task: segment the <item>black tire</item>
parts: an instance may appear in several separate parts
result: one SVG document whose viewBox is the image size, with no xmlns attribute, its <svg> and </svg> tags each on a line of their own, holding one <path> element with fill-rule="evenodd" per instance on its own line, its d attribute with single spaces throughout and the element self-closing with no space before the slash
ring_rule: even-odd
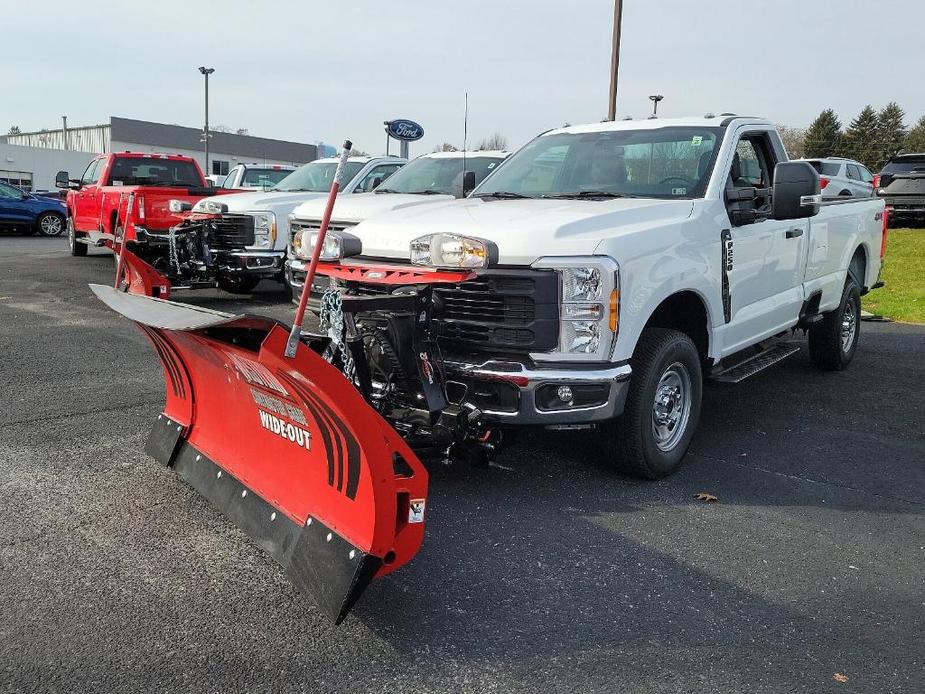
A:
<svg viewBox="0 0 925 694">
<path fill-rule="evenodd" d="M 259 282 L 259 278 L 236 275 L 223 275 L 218 278 L 217 283 L 220 289 L 232 294 L 248 294 L 252 292 Z"/>
<path fill-rule="evenodd" d="M 63 215 L 53 212 L 47 212 L 42 214 L 37 218 L 35 228 L 37 233 L 43 236 L 50 237 L 57 237 L 64 233 L 66 226 L 66 221 Z"/>
<path fill-rule="evenodd" d="M 622 416 L 600 428 L 600 435 L 605 454 L 616 468 L 630 475 L 654 480 L 670 475 L 678 469 L 687 451 L 699 420 L 702 394 L 702 376 L 700 355 L 691 339 L 679 331 L 661 328 L 647 328 L 642 334 L 630 363 L 633 370 L 626 402 Z M 687 381 L 684 387 L 689 398 L 682 396 L 676 429 L 670 430 L 670 440 L 658 439 L 667 432 L 657 433 L 657 394 L 670 392 L 672 381 L 668 380 L 669 372 L 679 376 L 686 372 Z M 668 402 L 675 402 L 672 395 Z"/>
<path fill-rule="evenodd" d="M 87 255 L 88 248 L 85 244 L 77 242 L 78 234 L 74 228 L 72 217 L 68 217 L 66 224 L 69 245 L 70 255 L 77 257 L 82 257 Z"/>
<path fill-rule="evenodd" d="M 812 362 L 819 369 L 829 371 L 840 371 L 845 369 L 853 358 L 859 341 L 861 326 L 861 306 L 860 291 L 857 281 L 850 273 L 845 285 L 840 303 L 837 309 L 824 315 L 823 319 L 809 330 L 809 351 Z"/>
<path fill-rule="evenodd" d="M 852 192 L 846 189 L 841 191 L 840 190 L 839 197 L 852 197 Z"/>
</svg>

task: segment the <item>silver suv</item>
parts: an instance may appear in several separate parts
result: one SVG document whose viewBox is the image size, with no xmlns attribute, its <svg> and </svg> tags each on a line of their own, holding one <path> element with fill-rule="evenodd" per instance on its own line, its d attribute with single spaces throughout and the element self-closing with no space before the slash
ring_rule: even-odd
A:
<svg viewBox="0 0 925 694">
<path fill-rule="evenodd" d="M 856 161 L 839 157 L 827 157 L 829 158 L 805 159 L 820 174 L 822 193 L 823 197 L 871 197 L 875 195 L 873 184 L 873 176 L 864 165 Z"/>
</svg>

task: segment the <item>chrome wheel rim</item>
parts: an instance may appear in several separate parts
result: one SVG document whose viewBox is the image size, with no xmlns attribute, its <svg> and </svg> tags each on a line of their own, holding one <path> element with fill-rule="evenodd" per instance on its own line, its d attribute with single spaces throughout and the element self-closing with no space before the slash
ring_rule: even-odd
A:
<svg viewBox="0 0 925 694">
<path fill-rule="evenodd" d="M 692 392 L 690 373 L 684 364 L 675 361 L 664 371 L 655 390 L 652 417 L 652 431 L 656 445 L 662 452 L 669 452 L 675 448 L 683 437 L 690 417 Z"/>
<path fill-rule="evenodd" d="M 850 351 L 857 331 L 858 314 L 854 299 L 849 299 L 844 309 L 841 326 L 841 332 L 842 350 L 845 354 Z"/>
<path fill-rule="evenodd" d="M 60 218 L 54 215 L 47 215 L 40 220 L 40 227 L 41 231 L 44 235 L 51 236 L 59 236 L 62 230 L 62 223 Z"/>
</svg>

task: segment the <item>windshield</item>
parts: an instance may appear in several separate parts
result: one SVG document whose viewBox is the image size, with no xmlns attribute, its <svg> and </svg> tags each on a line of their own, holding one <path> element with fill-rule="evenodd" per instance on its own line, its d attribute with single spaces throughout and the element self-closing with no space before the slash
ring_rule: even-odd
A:
<svg viewBox="0 0 925 694">
<path fill-rule="evenodd" d="M 189 186 L 200 187 L 205 185 L 196 165 L 191 161 L 163 159 L 152 157 L 121 157 L 117 156 L 110 171 L 108 185 L 177 186 Z"/>
<path fill-rule="evenodd" d="M 269 168 L 247 168 L 242 181 L 242 185 L 248 187 L 256 187 L 268 189 L 279 183 L 292 172 L 289 170 L 285 170 Z"/>
<path fill-rule="evenodd" d="M 272 190 L 279 191 L 295 191 L 328 192 L 331 187 L 337 166 L 337 162 L 311 162 L 297 169 L 281 180 Z M 365 162 L 347 160 L 345 165 L 343 182 L 345 186 L 365 165 Z"/>
<path fill-rule="evenodd" d="M 463 196 L 463 157 L 421 157 L 409 163 L 389 178 L 386 184 L 378 189 L 377 193 L 411 193 L 422 194 L 435 193 L 452 195 L 458 198 Z M 474 155 L 465 159 L 465 170 L 474 172 L 476 186 L 502 162 L 501 158 Z"/>
<path fill-rule="evenodd" d="M 664 127 L 666 128 L 583 133 L 566 132 L 538 137 L 508 159 L 500 170 L 472 193 L 472 197 L 588 197 L 623 197 L 686 198 L 703 196 L 722 130 L 715 127 Z"/>
</svg>

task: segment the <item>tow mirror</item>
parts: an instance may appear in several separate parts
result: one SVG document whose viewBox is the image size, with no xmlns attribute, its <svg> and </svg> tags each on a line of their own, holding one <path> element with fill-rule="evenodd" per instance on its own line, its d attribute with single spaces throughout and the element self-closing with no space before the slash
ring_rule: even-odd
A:
<svg viewBox="0 0 925 694">
<path fill-rule="evenodd" d="M 464 173 L 463 184 L 463 197 L 467 196 L 476 186 L 476 176 L 474 171 L 467 171 Z"/>
<path fill-rule="evenodd" d="M 69 188 L 69 176 L 67 171 L 58 171 L 55 178 L 55 186 L 58 188 Z"/>
<path fill-rule="evenodd" d="M 772 217 L 776 220 L 787 220 L 808 218 L 818 214 L 821 207 L 821 187 L 819 175 L 809 163 L 799 161 L 778 163 L 775 167 L 772 206 Z"/>
</svg>

